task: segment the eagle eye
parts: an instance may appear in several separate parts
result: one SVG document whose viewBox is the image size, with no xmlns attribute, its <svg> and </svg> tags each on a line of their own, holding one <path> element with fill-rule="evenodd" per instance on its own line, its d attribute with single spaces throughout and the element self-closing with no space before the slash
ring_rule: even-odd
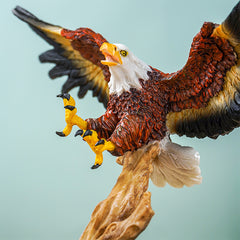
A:
<svg viewBox="0 0 240 240">
<path fill-rule="evenodd" d="M 128 54 L 129 53 L 125 50 L 121 50 L 120 53 L 123 57 L 126 57 Z"/>
</svg>

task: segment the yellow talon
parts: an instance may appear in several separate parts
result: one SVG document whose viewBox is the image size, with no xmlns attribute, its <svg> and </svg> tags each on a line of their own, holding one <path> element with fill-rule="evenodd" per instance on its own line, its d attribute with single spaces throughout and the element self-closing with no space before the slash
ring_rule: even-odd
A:
<svg viewBox="0 0 240 240">
<path fill-rule="evenodd" d="M 76 107 L 75 106 L 75 100 L 67 93 L 63 93 L 65 94 L 60 94 L 56 97 L 60 97 L 64 99 L 63 100 L 65 111 L 65 120 L 67 124 L 63 131 L 61 132 L 55 132 L 60 136 L 68 136 L 71 132 L 73 126 L 76 125 L 80 128 L 83 129 L 87 129 L 87 122 L 83 120 L 83 119 L 76 115 L 77 111 Z"/>
<path fill-rule="evenodd" d="M 92 150 L 96 155 L 95 160 L 95 162 L 93 166 L 96 166 L 95 168 L 99 167 L 102 163 L 103 162 L 103 158 L 102 151 L 97 151 L 97 147 L 95 145 L 99 140 L 97 132 L 93 130 L 88 130 L 86 131 L 85 131 L 83 135 L 83 139 L 87 142 Z M 95 167 L 91 167 L 93 168 Z"/>
<path fill-rule="evenodd" d="M 113 151 L 115 149 L 115 145 L 110 141 L 106 141 L 105 139 L 102 139 L 98 141 L 94 146 L 94 150 L 93 150 L 95 153 L 96 154 L 95 161 L 94 165 L 92 167 L 93 169 L 98 167 L 102 164 L 103 160 L 102 152 L 106 150 L 111 151 Z"/>
<path fill-rule="evenodd" d="M 110 141 L 106 141 L 105 139 L 101 139 L 98 143 L 95 144 L 96 151 L 99 152 L 97 151 L 101 152 L 100 151 L 102 152 L 106 150 L 109 151 L 113 151 L 115 149 L 115 145 Z"/>
<path fill-rule="evenodd" d="M 85 140 L 89 145 L 94 153 L 96 154 L 94 166 L 93 164 L 92 169 L 98 168 L 102 163 L 103 161 L 103 157 L 102 152 L 106 150 L 112 151 L 115 149 L 115 145 L 110 141 L 107 141 L 104 139 L 99 140 L 97 132 L 93 130 L 79 130 L 75 135 L 75 136 L 80 135 L 84 138 L 82 139 Z"/>
<path fill-rule="evenodd" d="M 97 168 L 101 165 L 103 161 L 103 157 L 102 152 L 106 150 L 111 151 L 115 150 L 115 146 L 111 141 L 107 141 L 104 139 L 99 140 L 97 132 L 93 130 L 87 130 L 87 122 L 83 120 L 83 119 L 76 115 L 77 111 L 76 107 L 75 106 L 75 100 L 67 93 L 62 93 L 64 94 L 60 94 L 56 97 L 61 97 L 63 100 L 65 111 L 65 120 L 67 125 L 66 126 L 62 132 L 55 132 L 60 136 L 66 136 L 70 134 L 73 126 L 76 125 L 80 128 L 75 135 L 75 136 L 80 135 L 82 136 L 84 140 L 88 143 L 94 153 L 96 154 L 95 161 L 94 166 L 93 164 L 92 169 Z"/>
<path fill-rule="evenodd" d="M 99 140 L 97 132 L 93 130 L 85 130 L 87 131 L 83 131 L 83 138 L 89 145 L 94 152 L 95 152 L 95 146 L 96 142 L 100 141 Z"/>
<path fill-rule="evenodd" d="M 106 150 L 111 151 L 113 151 L 115 148 L 115 146 L 112 142 L 108 141 L 104 140 L 106 139 L 102 139 L 98 141 L 94 146 L 94 151 L 96 155 L 95 160 L 95 162 L 92 168 L 95 168 L 96 165 L 98 168 L 98 164 L 100 166 L 102 164 L 103 160 L 102 152 Z"/>
</svg>

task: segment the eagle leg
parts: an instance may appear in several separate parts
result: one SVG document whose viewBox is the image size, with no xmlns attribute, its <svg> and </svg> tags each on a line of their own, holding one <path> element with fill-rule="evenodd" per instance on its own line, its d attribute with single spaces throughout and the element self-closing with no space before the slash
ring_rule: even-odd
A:
<svg viewBox="0 0 240 240">
<path fill-rule="evenodd" d="M 65 111 L 65 120 L 67 124 L 63 131 L 61 132 L 56 132 L 56 134 L 62 137 L 68 136 L 71 132 L 73 126 L 76 125 L 80 128 L 83 129 L 87 129 L 87 122 L 83 120 L 83 119 L 76 115 L 77 111 L 76 107 L 75 106 L 75 101 L 68 93 L 65 93 L 57 95 L 57 97 L 61 97 L 63 100 Z"/>
<path fill-rule="evenodd" d="M 82 136 L 83 140 L 87 142 L 94 153 L 96 154 L 95 161 L 94 165 L 90 168 L 95 169 L 102 165 L 103 159 L 103 157 L 102 152 L 106 150 L 111 151 L 112 151 L 115 149 L 115 145 L 110 141 L 108 141 L 104 139 L 103 138 L 99 140 L 97 132 L 93 130 L 83 130 L 81 129 L 76 132 L 75 136 L 79 136 L 78 135 Z"/>
</svg>

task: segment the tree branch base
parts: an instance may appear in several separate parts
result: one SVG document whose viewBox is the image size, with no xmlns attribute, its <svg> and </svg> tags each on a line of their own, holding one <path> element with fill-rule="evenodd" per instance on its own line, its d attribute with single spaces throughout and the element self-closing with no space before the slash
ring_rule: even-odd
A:
<svg viewBox="0 0 240 240">
<path fill-rule="evenodd" d="M 158 142 L 146 146 L 134 152 L 127 152 L 124 156 L 117 158 L 117 163 L 123 165 L 123 169 L 116 183 L 108 197 L 97 205 L 93 212 L 89 223 L 80 238 L 80 240 L 126 240 L 135 239 L 148 225 L 155 212 L 151 209 L 151 193 L 147 191 L 150 177 L 152 170 L 152 162 L 158 155 L 160 150 Z"/>
</svg>

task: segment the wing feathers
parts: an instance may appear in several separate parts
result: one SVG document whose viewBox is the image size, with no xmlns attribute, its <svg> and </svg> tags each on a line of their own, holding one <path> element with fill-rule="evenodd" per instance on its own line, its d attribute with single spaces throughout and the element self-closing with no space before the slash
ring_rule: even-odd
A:
<svg viewBox="0 0 240 240">
<path fill-rule="evenodd" d="M 224 22 L 220 26 L 215 25 L 215 29 L 212 29 L 212 34 L 205 34 L 209 40 L 209 44 L 205 44 L 203 50 L 199 56 L 195 56 L 194 49 L 191 49 L 189 58 L 194 62 L 189 67 L 199 65 L 201 70 L 197 75 L 192 70 L 189 74 L 188 63 L 182 71 L 186 71 L 187 75 L 178 81 L 187 81 L 186 76 L 193 75 L 197 78 L 199 76 L 201 87 L 200 92 L 196 83 L 189 92 L 191 97 L 187 96 L 185 103 L 181 103 L 181 96 L 173 105 L 173 111 L 167 115 L 167 126 L 170 132 L 188 136 L 202 138 L 207 136 L 211 138 L 216 138 L 220 135 L 224 135 L 229 133 L 235 128 L 240 126 L 240 26 L 240 1 L 232 11 Z M 192 48 L 196 45 L 202 45 L 201 41 L 193 42 Z M 217 48 L 213 48 L 212 44 L 216 44 Z M 175 74 L 175 79 L 180 76 Z M 195 92 L 192 95 L 191 91 Z M 215 41 L 211 43 L 212 39 Z M 199 40 L 195 38 L 194 40 Z"/>
<path fill-rule="evenodd" d="M 46 41 L 50 44 L 54 46 L 55 48 L 59 48 L 61 43 L 62 44 L 70 44 L 63 38 L 59 37 L 62 30 L 62 27 L 50 24 L 43 21 L 39 19 L 35 16 L 26 10 L 22 8 L 18 6 L 14 9 L 13 10 L 13 14 L 23 21 L 29 24 L 29 25 L 33 30 L 34 31 Z"/>
<path fill-rule="evenodd" d="M 50 78 L 54 79 L 68 74 L 68 78 L 62 88 L 62 92 L 68 92 L 73 88 L 79 86 L 80 88 L 78 94 L 80 98 L 84 97 L 88 90 L 92 90 L 94 91 L 93 95 L 98 97 L 99 102 L 103 102 L 106 108 L 109 97 L 108 82 L 110 77 L 110 73 L 108 67 L 101 64 L 101 60 L 105 58 L 99 50 L 102 43 L 106 41 L 101 35 L 96 33 L 89 29 L 83 28 L 78 29 L 75 31 L 64 29 L 62 27 L 53 25 L 40 20 L 32 14 L 21 7 L 17 6 L 13 11 L 16 16 L 27 23 L 35 32 L 53 46 L 54 46 L 54 49 L 47 51 L 39 56 L 40 62 L 46 62 L 55 63 L 56 65 L 49 73 Z M 102 94 L 100 96 L 96 94 Z"/>
<path fill-rule="evenodd" d="M 69 76 L 69 77 L 66 82 L 62 87 L 62 92 L 68 92 L 72 89 L 80 85 L 81 86 L 87 85 L 85 84 L 89 81 L 83 76 L 84 77 L 79 77 L 77 78 Z"/>
<path fill-rule="evenodd" d="M 222 24 L 222 26 L 223 32 L 224 32 L 228 35 L 232 36 L 233 39 L 237 40 L 238 44 L 240 41 L 240 6 L 240 2 L 238 2 L 238 3 L 233 9 L 226 19 Z"/>
<path fill-rule="evenodd" d="M 71 69 L 66 69 L 61 66 L 58 65 L 56 66 L 49 71 L 49 75 L 51 79 L 56 79 L 54 78 L 60 77 L 66 75 L 71 75 L 72 71 L 75 71 Z"/>
<path fill-rule="evenodd" d="M 226 75 L 224 84 L 223 89 L 219 94 L 211 99 L 208 104 L 207 107 L 198 109 L 187 109 L 182 111 L 178 113 L 169 113 L 168 118 L 167 124 L 172 133 L 176 133 L 180 135 L 185 135 L 189 137 L 194 137 L 203 138 L 207 136 L 211 138 L 216 138 L 220 135 L 224 135 L 229 133 L 235 128 L 240 126 L 240 69 L 235 65 Z"/>
<path fill-rule="evenodd" d="M 57 52 L 53 49 L 48 51 L 47 51 L 43 53 L 39 56 L 39 60 L 43 63 L 47 62 L 54 63 L 64 64 L 68 61 L 67 60 L 66 58 L 62 56 Z"/>
</svg>

